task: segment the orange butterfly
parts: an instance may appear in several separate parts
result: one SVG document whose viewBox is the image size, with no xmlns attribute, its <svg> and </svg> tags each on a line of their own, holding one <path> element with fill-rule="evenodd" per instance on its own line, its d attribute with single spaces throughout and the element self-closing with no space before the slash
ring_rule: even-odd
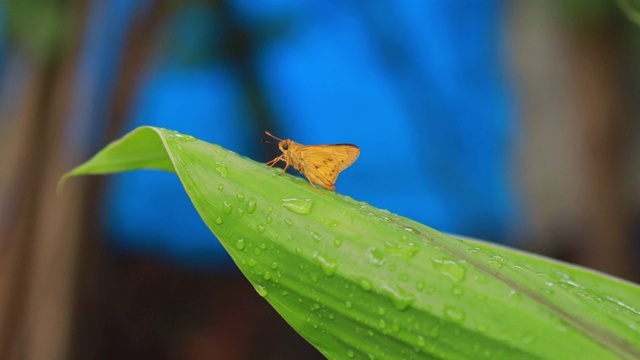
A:
<svg viewBox="0 0 640 360">
<path fill-rule="evenodd" d="M 332 191 L 336 189 L 334 184 L 340 172 L 347 168 L 358 158 L 360 151 L 358 147 L 350 144 L 308 145 L 299 144 L 291 140 L 282 140 L 265 131 L 267 135 L 279 141 L 278 146 L 283 154 L 265 164 L 273 166 L 280 161 L 284 161 L 286 165 L 283 172 L 291 165 L 299 172 L 305 176 L 312 186 L 316 184 Z"/>
</svg>

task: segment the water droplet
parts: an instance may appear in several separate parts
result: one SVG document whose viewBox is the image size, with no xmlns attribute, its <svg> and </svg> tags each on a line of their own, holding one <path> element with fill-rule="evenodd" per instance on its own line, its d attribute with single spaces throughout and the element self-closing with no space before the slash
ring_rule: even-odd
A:
<svg viewBox="0 0 640 360">
<path fill-rule="evenodd" d="M 268 214 L 265 220 L 267 223 L 271 223 L 272 221 L 272 217 L 269 215 Z"/>
<path fill-rule="evenodd" d="M 335 220 L 332 220 L 329 224 L 330 227 L 337 227 L 339 224 L 339 222 Z"/>
<path fill-rule="evenodd" d="M 521 293 L 516 290 L 512 289 L 511 289 L 508 296 L 509 298 L 515 300 L 515 301 L 519 301 L 523 298 L 522 297 Z"/>
<path fill-rule="evenodd" d="M 291 227 L 293 223 L 291 219 L 287 218 L 284 218 L 284 220 L 285 224 L 289 227 Z"/>
<path fill-rule="evenodd" d="M 236 242 L 236 248 L 239 250 L 244 250 L 246 245 L 244 239 L 238 239 Z"/>
<path fill-rule="evenodd" d="M 313 231 L 312 230 L 310 234 L 311 236 L 316 242 L 320 242 L 322 239 L 321 235 Z"/>
<path fill-rule="evenodd" d="M 387 326 L 385 319 L 381 319 L 383 318 L 379 319 L 378 324 L 378 328 L 383 329 L 385 329 Z"/>
<path fill-rule="evenodd" d="M 261 297 L 266 297 L 268 296 L 268 292 L 266 288 L 265 287 L 261 285 L 258 285 L 254 288 L 256 288 L 256 290 Z"/>
<path fill-rule="evenodd" d="M 258 263 L 256 259 L 252 258 L 251 257 L 248 261 L 247 259 L 247 265 L 251 267 L 253 267 L 257 266 Z"/>
<path fill-rule="evenodd" d="M 258 224 L 256 227 L 259 233 L 264 233 L 266 230 L 266 226 L 262 224 Z"/>
<path fill-rule="evenodd" d="M 458 323 L 462 323 L 465 319 L 465 315 L 464 311 L 456 307 L 448 305 L 444 305 L 444 315 L 453 321 Z"/>
<path fill-rule="evenodd" d="M 245 194 L 242 192 L 238 192 L 236 195 L 237 200 L 241 202 L 243 202 L 245 198 Z"/>
<path fill-rule="evenodd" d="M 313 256 L 314 260 L 319 263 L 322 269 L 323 273 L 327 276 L 332 276 L 336 272 L 338 265 L 334 260 L 325 257 L 320 254 L 314 252 Z"/>
<path fill-rule="evenodd" d="M 217 187 L 219 191 L 223 191 L 224 189 L 224 184 L 219 184 L 218 187 Z"/>
<path fill-rule="evenodd" d="M 414 295 L 400 287 L 392 285 L 385 284 L 381 286 L 381 291 L 390 297 L 395 307 L 399 310 L 404 310 L 414 303 L 416 299 Z"/>
<path fill-rule="evenodd" d="M 273 210 L 273 206 L 269 205 L 267 207 L 267 211 L 271 213 Z"/>
<path fill-rule="evenodd" d="M 223 219 L 221 217 L 217 217 L 214 221 L 215 224 L 217 225 L 221 225 L 223 223 Z"/>
<path fill-rule="evenodd" d="M 420 249 L 415 242 L 410 241 L 405 243 L 399 243 L 385 242 L 385 250 L 391 254 L 397 255 L 403 258 L 408 260 L 414 256 L 418 253 Z"/>
<path fill-rule="evenodd" d="M 347 356 L 350 358 L 354 358 L 355 356 L 355 354 L 353 350 L 348 350 L 347 352 Z"/>
<path fill-rule="evenodd" d="M 278 268 L 278 264 L 277 262 L 273 262 L 270 267 L 274 270 Z"/>
<path fill-rule="evenodd" d="M 487 263 L 488 266 L 489 264 L 489 267 L 496 270 L 500 270 L 503 266 L 499 261 L 493 260 L 489 260 Z"/>
<path fill-rule="evenodd" d="M 358 279 L 358 282 L 361 288 L 365 291 L 371 291 L 373 287 L 373 286 L 370 280 L 361 277 L 361 278 Z"/>
<path fill-rule="evenodd" d="M 228 174 L 228 170 L 225 164 L 224 164 L 220 162 L 216 162 L 214 165 L 214 168 L 218 173 L 221 177 L 226 178 Z"/>
<path fill-rule="evenodd" d="M 463 289 L 457 286 L 453 286 L 451 290 L 451 292 L 454 296 L 458 296 L 459 297 L 463 295 L 464 291 Z"/>
<path fill-rule="evenodd" d="M 315 310 L 319 310 L 321 307 L 322 306 L 318 303 L 313 303 L 312 307 L 314 311 Z"/>
<path fill-rule="evenodd" d="M 244 210 L 240 208 L 237 208 L 236 211 L 236 215 L 241 218 L 242 217 L 244 216 Z"/>
<path fill-rule="evenodd" d="M 251 214 L 256 210 L 257 206 L 257 202 L 255 198 L 253 197 L 251 197 L 248 201 L 246 207 L 247 212 L 250 214 Z"/>
<path fill-rule="evenodd" d="M 197 139 L 190 135 L 183 134 L 175 132 L 172 137 L 176 138 L 179 141 L 184 143 L 189 142 L 191 142 L 197 140 Z"/>
<path fill-rule="evenodd" d="M 425 287 L 425 284 L 423 280 L 418 280 L 416 284 L 416 288 L 418 291 L 422 291 Z"/>
<path fill-rule="evenodd" d="M 346 301 L 345 304 L 346 307 L 350 309 L 350 307 L 351 309 L 353 305 L 352 304 L 350 301 Z"/>
<path fill-rule="evenodd" d="M 445 259 L 433 258 L 432 262 L 434 269 L 439 271 L 443 275 L 455 282 L 461 282 L 465 280 L 466 274 L 466 269 L 462 264 L 457 261 L 449 259 Z"/>
<path fill-rule="evenodd" d="M 226 214 L 230 214 L 232 211 L 232 207 L 230 203 L 229 203 L 225 200 L 223 203 L 223 212 Z"/>
<path fill-rule="evenodd" d="M 306 215 L 311 213 L 314 202 L 312 199 L 304 199 L 291 198 L 287 199 L 282 199 L 282 206 L 291 211 L 299 214 Z"/>
<path fill-rule="evenodd" d="M 381 316 L 384 316 L 386 313 L 386 309 L 383 307 L 378 307 L 377 310 L 377 314 Z"/>
<path fill-rule="evenodd" d="M 271 275 L 270 272 L 265 272 L 263 275 L 264 280 L 270 281 L 269 280 L 271 279 Z"/>
<path fill-rule="evenodd" d="M 310 276 L 313 283 L 317 283 L 319 280 L 319 275 L 316 273 L 311 273 Z"/>
<path fill-rule="evenodd" d="M 226 151 L 218 150 L 215 151 L 220 157 L 225 158 L 227 157 L 227 155 Z"/>
<path fill-rule="evenodd" d="M 371 263 L 376 266 L 380 266 L 384 264 L 386 261 L 385 257 L 383 252 L 376 248 L 372 246 L 373 247 L 370 247 L 366 250 L 366 254 L 369 261 Z"/>
<path fill-rule="evenodd" d="M 333 241 L 334 246 L 337 248 L 339 248 L 342 244 L 342 240 L 339 238 L 335 238 Z"/>
<path fill-rule="evenodd" d="M 426 341 L 424 337 L 420 335 L 419 335 L 416 343 L 418 347 L 422 348 L 426 346 Z"/>
<path fill-rule="evenodd" d="M 404 230 L 409 232 L 415 235 L 419 235 L 422 233 L 416 229 L 412 227 L 405 227 Z"/>
<path fill-rule="evenodd" d="M 267 249 L 268 245 L 265 243 L 260 243 L 258 246 L 260 249 L 265 250 Z"/>
</svg>

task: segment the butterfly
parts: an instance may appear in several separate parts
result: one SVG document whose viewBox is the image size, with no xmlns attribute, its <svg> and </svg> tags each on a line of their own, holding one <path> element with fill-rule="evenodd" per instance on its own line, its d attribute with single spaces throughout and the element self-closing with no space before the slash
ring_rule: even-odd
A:
<svg viewBox="0 0 640 360">
<path fill-rule="evenodd" d="M 282 173 L 284 173 L 289 166 L 293 166 L 296 170 L 305 176 L 312 186 L 315 184 L 319 185 L 331 191 L 335 190 L 335 182 L 340 172 L 344 170 L 352 164 L 358 158 L 360 151 L 356 145 L 349 144 L 307 145 L 300 144 L 288 139 L 286 140 L 280 139 L 265 131 L 267 135 L 279 141 L 278 146 L 282 154 L 274 159 L 265 164 L 273 166 L 280 161 L 284 161 L 286 164 Z M 267 141 L 263 140 L 263 142 L 270 143 Z"/>
</svg>

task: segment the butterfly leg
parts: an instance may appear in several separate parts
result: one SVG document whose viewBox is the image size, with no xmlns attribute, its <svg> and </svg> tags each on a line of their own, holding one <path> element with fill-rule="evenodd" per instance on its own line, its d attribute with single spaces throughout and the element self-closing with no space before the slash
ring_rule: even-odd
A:
<svg viewBox="0 0 640 360">
<path fill-rule="evenodd" d="M 280 174 L 281 175 L 286 172 L 287 168 L 289 167 L 289 163 L 287 161 L 286 164 L 283 170 Z"/>
<path fill-rule="evenodd" d="M 309 182 L 312 186 L 313 187 L 315 188 L 316 187 L 315 185 L 308 176 L 305 175 L 305 177 Z"/>
<path fill-rule="evenodd" d="M 278 162 L 282 160 L 283 160 L 283 156 L 281 155 L 272 160 L 268 162 L 266 162 L 266 164 L 272 167 Z"/>
</svg>

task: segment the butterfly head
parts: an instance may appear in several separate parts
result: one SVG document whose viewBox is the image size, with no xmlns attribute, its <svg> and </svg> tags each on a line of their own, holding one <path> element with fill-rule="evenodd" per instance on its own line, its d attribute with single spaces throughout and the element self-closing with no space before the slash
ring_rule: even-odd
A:
<svg viewBox="0 0 640 360">
<path fill-rule="evenodd" d="M 288 151 L 290 147 L 291 144 L 291 140 L 283 140 L 278 143 L 278 145 L 279 149 L 284 153 Z"/>
<path fill-rule="evenodd" d="M 270 133 L 266 131 L 265 132 L 266 134 L 274 139 L 279 141 L 278 146 L 280 150 L 283 154 L 287 152 L 291 146 L 293 142 L 290 140 L 284 140 L 274 136 Z M 263 142 L 268 143 L 274 143 L 264 140 L 262 140 Z"/>
</svg>

